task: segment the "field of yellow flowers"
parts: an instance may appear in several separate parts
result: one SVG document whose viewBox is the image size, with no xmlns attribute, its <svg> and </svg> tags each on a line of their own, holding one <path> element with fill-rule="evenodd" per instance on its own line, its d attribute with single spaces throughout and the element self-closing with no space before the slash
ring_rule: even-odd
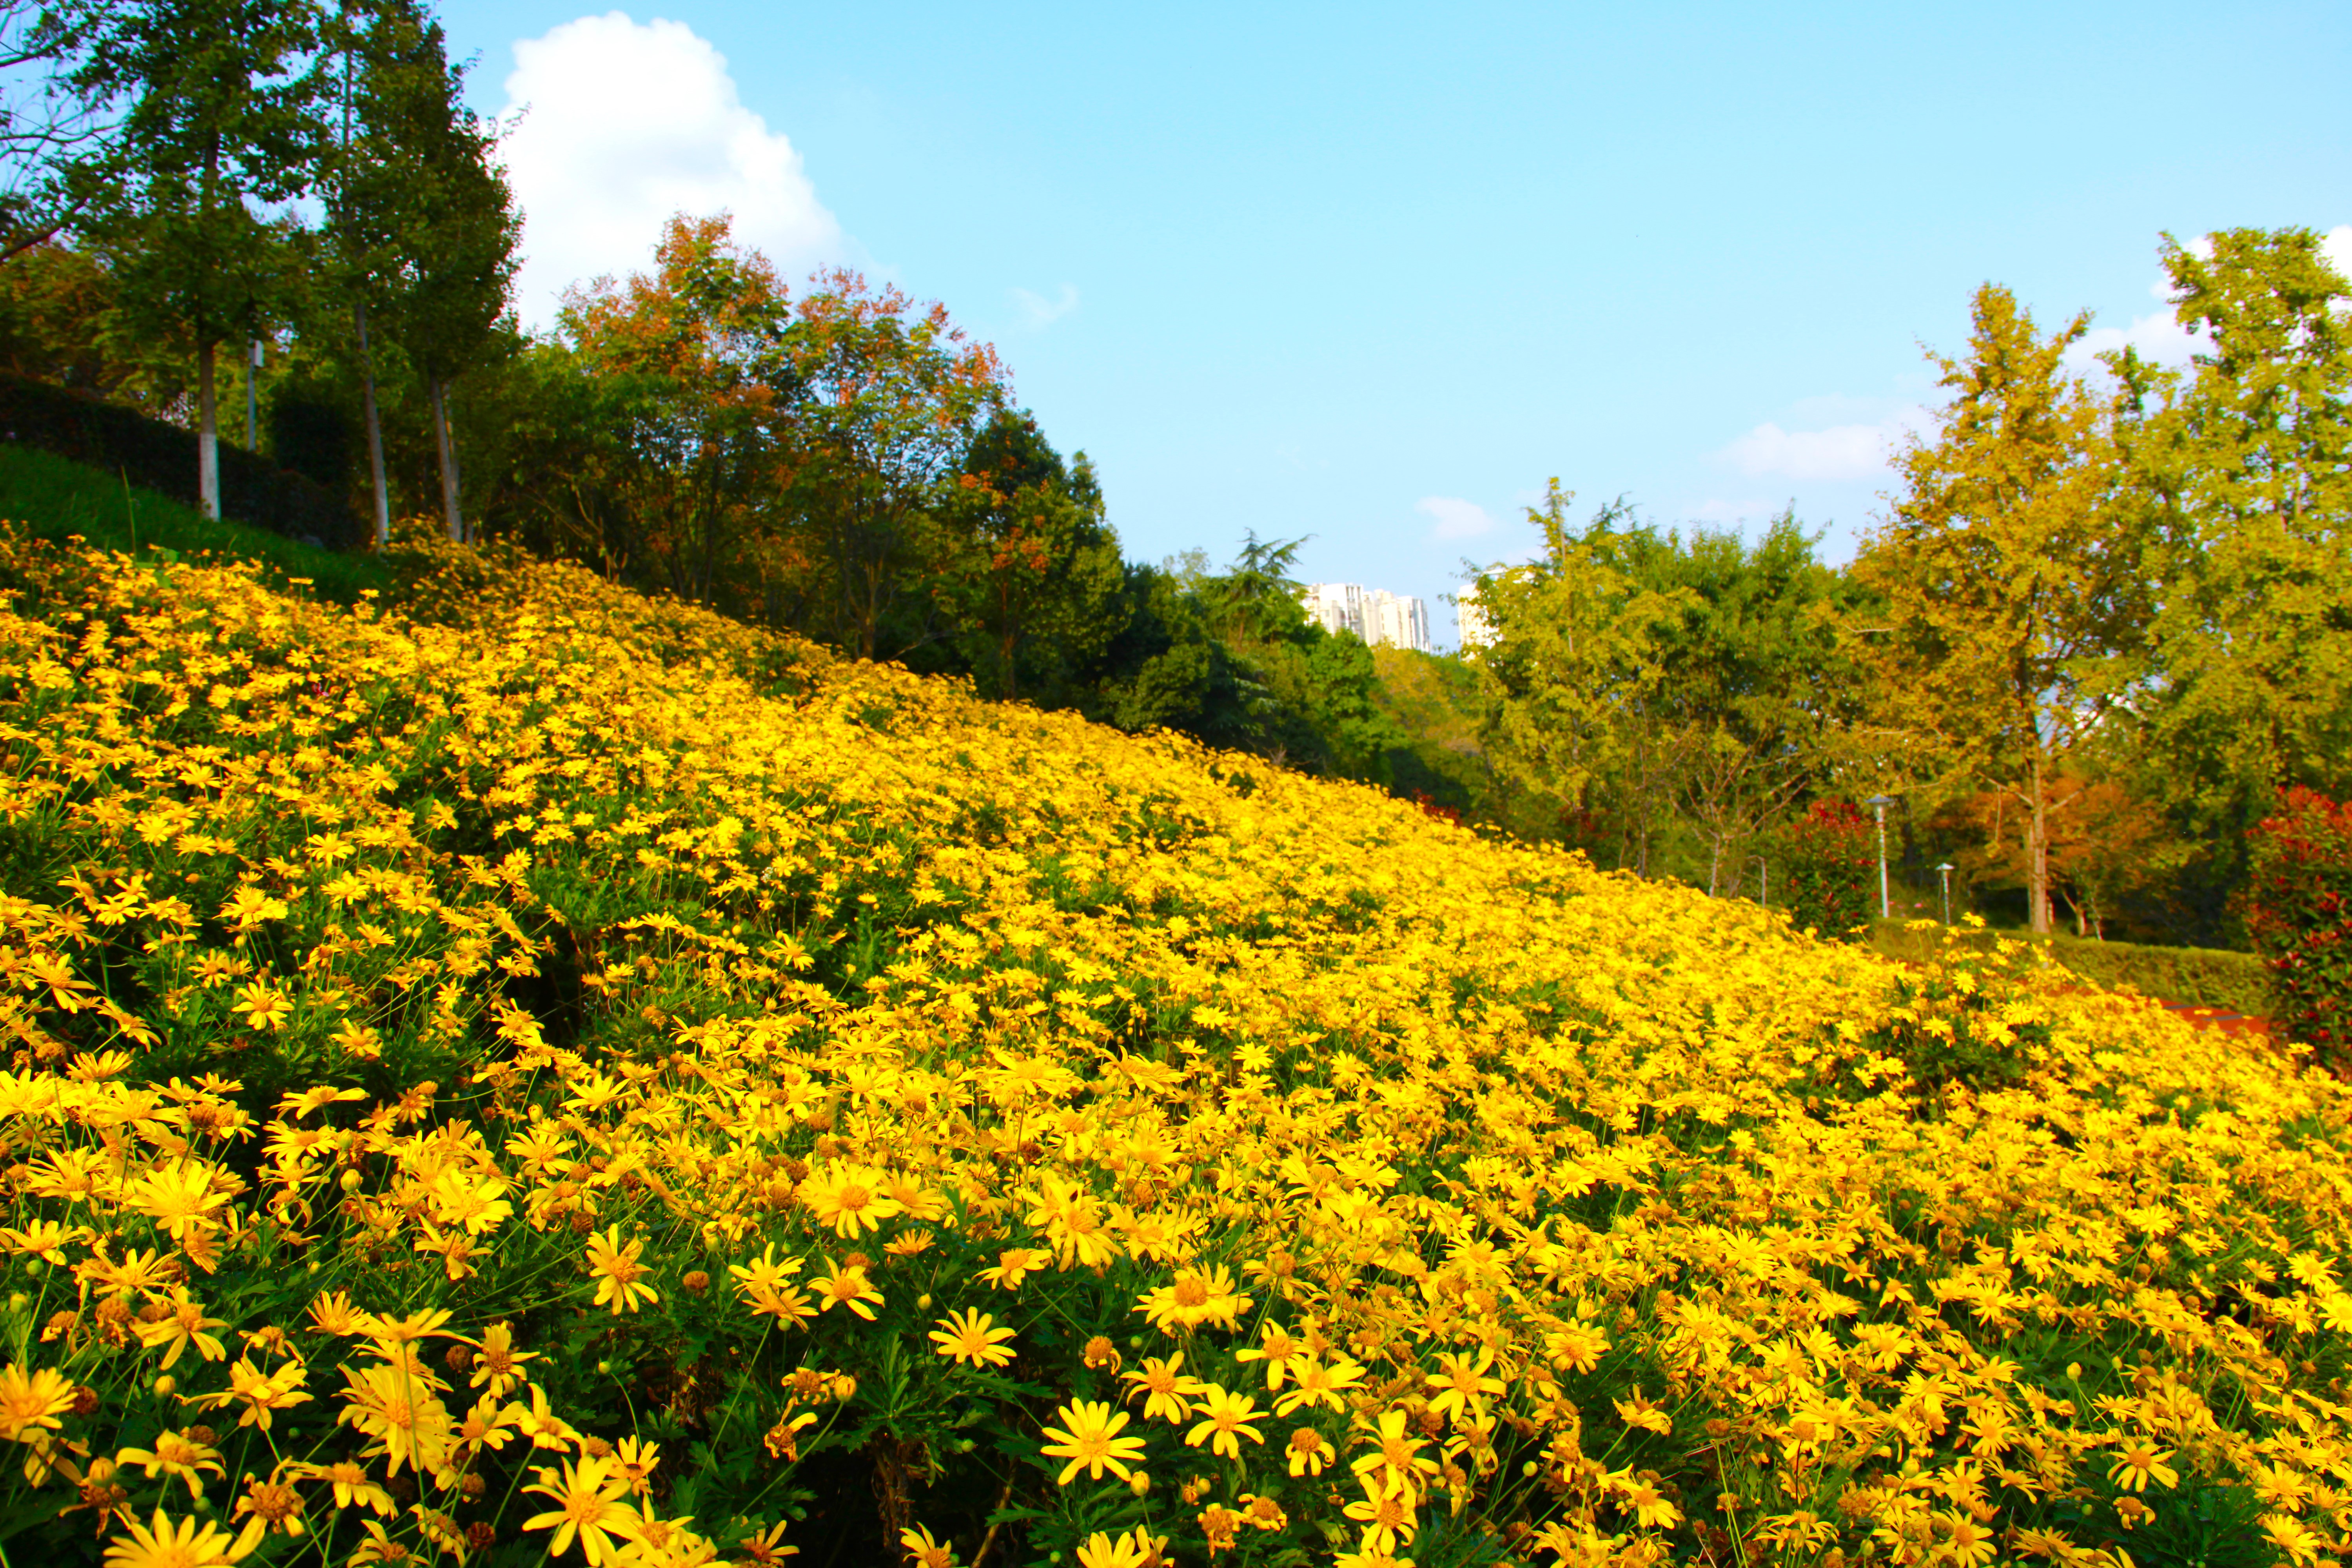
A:
<svg viewBox="0 0 2352 1568">
<path fill-rule="evenodd" d="M 0 1552 L 9 1563 L 402 1563 L 1144 1564 L 2319 1563 L 2352 1541 L 2347 1092 L 2269 1050 L 1962 947 L 1911 969 L 1790 931 L 1778 916 L 1461 829 L 1368 790 L 1013 706 L 629 595 L 571 568 L 416 552 L 399 602 L 328 606 L 220 565 L 71 553 L 0 537 L 0 1126 L 6 1139 L 0 1307 Z"/>
</svg>

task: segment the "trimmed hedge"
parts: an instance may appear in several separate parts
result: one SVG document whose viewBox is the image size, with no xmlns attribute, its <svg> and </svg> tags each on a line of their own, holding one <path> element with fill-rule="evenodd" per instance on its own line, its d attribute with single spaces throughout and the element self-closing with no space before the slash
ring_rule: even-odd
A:
<svg viewBox="0 0 2352 1568">
<path fill-rule="evenodd" d="M 2271 977 L 2263 961 L 2254 954 L 2229 951 L 2143 945 L 2056 935 L 2033 941 L 2046 949 L 2050 959 L 2084 980 L 2109 989 L 2129 989 L 2166 1002 L 2231 1011 L 2252 1016 L 2270 1016 L 2273 1007 Z M 1928 924 L 1917 930 L 1901 921 L 1874 921 L 1873 945 L 1884 954 L 1910 962 L 1926 962 L 1943 947 L 1943 930 Z M 1990 950 L 1998 937 L 2021 940 L 2021 933 L 1954 931 L 1954 940 L 1974 942 Z"/>
<path fill-rule="evenodd" d="M 0 440 L 50 452 L 194 507 L 199 502 L 195 433 L 57 386 L 0 374 Z M 223 439 L 218 446 L 223 515 L 282 536 L 341 552 L 364 549 L 371 540 L 368 526 L 341 499 L 314 482 Z"/>
</svg>

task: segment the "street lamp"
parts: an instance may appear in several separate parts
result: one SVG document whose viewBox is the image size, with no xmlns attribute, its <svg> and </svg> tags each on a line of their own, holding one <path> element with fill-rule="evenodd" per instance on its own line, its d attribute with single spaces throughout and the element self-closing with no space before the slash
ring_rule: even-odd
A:
<svg viewBox="0 0 2352 1568">
<path fill-rule="evenodd" d="M 1948 927 L 1950 923 L 1949 877 L 1955 868 L 1950 862 L 1944 862 L 1936 868 L 1941 877 L 1944 922 Z"/>
<path fill-rule="evenodd" d="M 1876 816 L 1879 868 L 1879 878 L 1881 885 L 1882 920 L 1891 916 L 1891 900 L 1889 891 L 1885 821 L 1885 807 L 1893 802 L 1893 797 L 1884 795 L 1872 796 L 1866 803 L 1873 805 Z"/>
</svg>

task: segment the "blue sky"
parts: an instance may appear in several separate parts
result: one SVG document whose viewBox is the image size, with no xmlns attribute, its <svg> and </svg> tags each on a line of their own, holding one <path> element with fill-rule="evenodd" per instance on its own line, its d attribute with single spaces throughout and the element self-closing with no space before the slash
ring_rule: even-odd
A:
<svg viewBox="0 0 2352 1568">
<path fill-rule="evenodd" d="M 443 14 L 483 111 L 530 109 L 509 152 L 529 220 L 526 312 L 545 315 L 551 280 L 644 265 L 665 212 L 723 206 L 793 275 L 838 260 L 896 282 L 998 345 L 1052 439 L 1094 457 L 1129 554 L 1151 560 L 1195 544 L 1224 560 L 1242 535 L 1307 536 L 1305 574 L 1432 596 L 1454 587 L 1461 559 L 1503 559 L 1530 543 L 1522 510 L 1555 474 L 1589 506 L 1622 493 L 1660 521 L 1757 522 L 1788 502 L 1841 559 L 1879 505 L 1884 443 L 1936 396 L 1919 346 L 1961 347 L 1969 293 L 1987 279 L 2012 286 L 2047 326 L 2086 308 L 2107 334 L 2184 353 L 2154 293 L 2158 237 L 2241 225 L 2352 226 L 2352 8 L 2336 5 L 1629 7 L 1208 4 L 1160 10 L 1093 4 L 803 8 L 696 0 L 609 14 L 545 0 L 451 0 Z"/>
</svg>

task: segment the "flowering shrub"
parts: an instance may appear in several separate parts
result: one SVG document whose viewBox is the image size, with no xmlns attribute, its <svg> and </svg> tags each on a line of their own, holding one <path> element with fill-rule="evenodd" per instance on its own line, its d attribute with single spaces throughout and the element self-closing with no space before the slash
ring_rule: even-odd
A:
<svg viewBox="0 0 2352 1568">
<path fill-rule="evenodd" d="M 487 579 L 428 564 L 407 611 L 338 611 L 267 593 L 241 572 L 0 547 L 0 1540 L 26 1563 L 110 1552 L 118 1563 L 462 1562 L 1081 1563 L 1854 1562 L 2145 1563 L 2215 1530 L 2266 1562 L 2313 1563 L 2351 1541 L 2346 1090 L 2144 1005 L 1980 967 L 1922 1002 L 1884 959 L 1793 935 L 1776 915 L 1468 832 L 1368 789 L 1249 768 L 1172 736 L 1134 738 L 772 638 L 529 562 Z M 1902 1044 L 1958 1016 L 2016 1068 L 1978 1082 Z"/>
<path fill-rule="evenodd" d="M 1837 938 L 1866 926 L 1875 910 L 1877 865 L 1873 820 L 1845 801 L 1817 801 L 1790 831 L 1788 863 L 1782 882 L 1792 925 Z"/>
<path fill-rule="evenodd" d="M 2272 975 L 2274 1025 L 2287 1038 L 2314 1048 L 2323 1060 L 2352 1066 L 2352 803 L 2339 804 L 2315 791 L 2296 787 L 2286 792 L 2277 814 L 2263 820 L 2252 833 L 2253 861 L 2247 924 L 2255 946 Z"/>
</svg>

